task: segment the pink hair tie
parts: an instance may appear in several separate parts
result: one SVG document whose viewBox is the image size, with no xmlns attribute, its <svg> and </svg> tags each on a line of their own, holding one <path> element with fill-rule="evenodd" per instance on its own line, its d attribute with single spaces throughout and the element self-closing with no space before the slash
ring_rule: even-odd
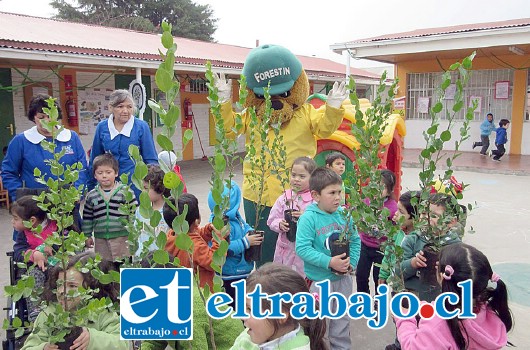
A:
<svg viewBox="0 0 530 350">
<path fill-rule="evenodd" d="M 491 281 L 493 282 L 497 282 L 499 281 L 501 277 L 497 273 L 493 272 L 491 277 Z"/>
<path fill-rule="evenodd" d="M 318 302 L 320 301 L 319 294 L 315 292 L 314 292 L 312 293 L 311 293 L 316 301 Z"/>
<path fill-rule="evenodd" d="M 446 280 L 450 280 L 452 275 L 454 274 L 454 270 L 450 265 L 446 265 L 445 268 L 443 278 Z"/>
</svg>

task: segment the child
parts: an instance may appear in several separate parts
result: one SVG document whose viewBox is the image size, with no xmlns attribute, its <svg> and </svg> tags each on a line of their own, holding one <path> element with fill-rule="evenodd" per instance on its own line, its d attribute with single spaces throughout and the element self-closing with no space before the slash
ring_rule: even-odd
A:
<svg viewBox="0 0 530 350">
<path fill-rule="evenodd" d="M 174 230 L 170 229 L 167 234 L 167 239 L 165 249 L 174 257 L 178 258 L 182 267 L 193 268 L 194 271 L 199 274 L 200 287 L 209 286 L 212 291 L 213 283 L 214 271 L 211 266 L 213 259 L 213 254 L 219 247 L 219 243 L 213 239 L 212 234 L 215 233 L 219 239 L 226 239 L 221 236 L 221 232 L 215 229 L 213 224 L 209 223 L 203 227 L 199 227 L 201 221 L 200 216 L 198 202 L 197 198 L 191 194 L 187 193 L 180 196 L 177 204 L 171 196 L 169 200 L 178 207 L 178 212 L 183 213 L 187 205 L 186 220 L 189 226 L 188 234 L 193 242 L 193 253 L 190 262 L 190 256 L 187 251 L 182 250 L 175 245 L 176 236 Z M 178 214 L 165 202 L 163 210 L 164 218 L 168 226 L 172 227 L 173 221 Z"/>
<path fill-rule="evenodd" d="M 95 258 L 94 252 L 85 252 L 70 258 L 65 272 L 61 268 L 60 263 L 51 269 L 43 298 L 49 302 L 49 306 L 40 313 L 35 322 L 32 333 L 27 338 L 22 350 L 39 349 L 59 349 L 55 344 L 51 344 L 46 341 L 47 337 L 45 325 L 49 314 L 54 312 L 55 304 L 59 300 L 63 300 L 61 286 L 66 284 L 66 292 L 77 291 L 80 287 L 94 291 L 93 298 L 108 298 L 114 303 L 118 302 L 119 288 L 116 283 L 103 284 L 92 276 L 90 269 L 83 267 L 93 265 L 89 262 Z M 71 349 L 85 349 L 89 350 L 110 349 L 125 350 L 129 349 L 127 341 L 120 340 L 120 321 L 117 312 L 106 309 L 98 311 L 94 317 L 88 320 L 80 336 L 75 340 Z M 100 261 L 99 268 L 102 272 L 109 273 L 113 266 L 109 261 Z M 68 299 L 68 308 L 75 308 L 82 299 L 73 297 Z M 68 280 L 64 281 L 65 275 Z"/>
<path fill-rule="evenodd" d="M 401 224 L 401 230 L 397 232 L 394 238 L 394 244 L 400 247 L 404 237 L 414 230 L 414 221 L 417 217 L 417 207 L 419 203 L 419 192 L 407 191 L 400 196 L 397 206 L 397 210 L 392 220 L 397 223 L 403 216 L 403 221 Z M 382 266 L 379 271 L 379 279 L 378 284 L 386 284 L 391 275 L 393 267 L 395 263 L 395 256 L 390 256 L 386 250 L 381 263 Z M 418 202 L 413 205 L 410 200 L 415 197 Z"/>
<path fill-rule="evenodd" d="M 373 270 L 372 274 L 374 283 L 378 283 L 379 269 L 378 265 L 381 264 L 383 257 L 380 247 L 381 243 L 386 239 L 386 235 L 379 238 L 375 237 L 360 231 L 361 247 L 361 251 L 356 273 L 357 292 L 361 292 L 370 293 L 369 280 L 371 270 L 373 265 Z M 389 170 L 385 169 L 381 171 L 381 180 L 383 187 L 383 191 L 381 195 L 383 199 L 383 207 L 389 210 L 388 220 L 392 220 L 397 210 L 397 203 L 394 198 L 394 188 L 396 181 L 394 173 Z M 368 199 L 365 204 L 369 205 Z"/>
<path fill-rule="evenodd" d="M 331 292 L 336 292 L 348 296 L 352 294 L 353 283 L 351 277 L 348 273 L 356 267 L 359 258 L 360 248 L 360 240 L 353 222 L 346 222 L 342 213 L 344 209 L 340 206 L 342 183 L 341 177 L 331 170 L 326 168 L 317 168 L 311 175 L 309 184 L 311 193 L 315 203 L 308 206 L 298 222 L 296 245 L 296 253 L 303 261 L 307 281 L 313 291 L 317 291 L 312 281 L 320 281 L 329 280 Z M 328 320 L 329 341 L 332 349 L 351 349 L 350 324 L 350 318 L 346 315 L 339 319 L 332 319 Z M 334 236 L 338 238 L 339 232 L 346 232 L 346 237 L 350 240 L 349 257 L 344 254 L 331 257 L 331 252 L 326 246 L 330 246 L 329 242 Z M 340 275 L 333 273 L 330 268 L 339 271 Z M 336 312 L 336 304 L 332 308 L 332 312 Z"/>
<path fill-rule="evenodd" d="M 111 153 L 105 153 L 96 157 L 93 162 L 93 174 L 98 183 L 95 188 L 87 194 L 83 212 L 83 232 L 90 237 L 94 234 L 95 240 L 95 252 L 100 254 L 101 258 L 112 261 L 118 258 L 126 256 L 130 256 L 128 242 L 128 232 L 122 222 L 123 218 L 128 221 L 129 218 L 125 215 L 121 214 L 119 210 L 122 205 L 130 205 L 137 206 L 136 197 L 130 188 L 116 180 L 118 173 L 118 162 Z M 132 193 L 132 199 L 128 204 L 126 198 L 126 192 Z"/>
<path fill-rule="evenodd" d="M 426 259 L 423 254 L 423 250 L 426 245 L 432 243 L 421 231 L 416 231 L 404 237 L 401 246 L 403 249 L 403 260 L 400 265 L 396 269 L 396 274 L 403 274 L 405 285 L 407 289 L 417 292 L 420 300 L 429 302 L 433 301 L 440 292 L 439 287 L 422 284 L 418 275 L 418 269 L 426 267 Z M 452 204 L 451 199 L 447 194 L 436 193 L 430 195 L 429 200 L 430 222 L 430 226 L 436 229 L 440 219 L 449 220 L 447 224 L 447 232 L 440 232 L 439 244 L 444 245 L 448 245 L 460 242 L 462 227 L 459 223 L 456 211 Z M 426 220 L 426 214 L 422 213 L 420 217 Z"/>
<path fill-rule="evenodd" d="M 345 162 L 346 158 L 342 153 L 336 152 L 332 152 L 327 155 L 325 159 L 326 167 L 329 168 L 342 177 L 345 171 Z M 342 206 L 346 205 L 346 195 L 344 183 L 342 184 L 341 203 Z"/>
<path fill-rule="evenodd" d="M 154 229 L 154 238 L 149 246 L 147 246 L 148 240 L 152 237 L 143 229 L 138 239 L 139 246 L 135 255 L 138 257 L 145 247 L 149 251 L 153 251 L 158 249 L 155 242 L 157 237 L 160 232 L 166 234 L 170 227 L 166 223 L 163 216 L 164 197 L 170 197 L 170 190 L 165 188 L 163 181 L 165 173 L 158 165 L 149 165 L 147 174 L 143 181 L 144 189 L 148 190 L 148 194 L 152 205 L 153 210 L 158 210 L 161 215 L 161 219 L 157 226 Z M 149 225 L 150 219 L 143 217 L 140 213 L 140 208 L 137 208 L 136 213 L 136 218 L 145 224 Z"/>
<path fill-rule="evenodd" d="M 508 141 L 507 136 L 507 129 L 510 123 L 510 121 L 506 119 L 501 119 L 499 123 L 499 128 L 496 129 L 496 136 L 495 143 L 497 150 L 489 151 L 489 156 L 492 157 L 493 155 L 493 160 L 500 161 L 500 159 L 505 153 L 505 145 Z"/>
<path fill-rule="evenodd" d="M 176 164 L 177 157 L 175 153 L 171 151 L 161 151 L 158 155 L 158 157 L 159 163 L 163 162 L 169 169 L 174 171 L 179 177 L 179 178 L 183 185 L 183 193 L 187 193 L 187 189 L 183 177 L 181 173 L 180 166 Z"/>
<path fill-rule="evenodd" d="M 473 319 L 463 319 L 453 318 L 445 320 L 435 315 L 432 319 L 423 319 L 417 324 L 415 318 L 409 319 L 396 319 L 399 339 L 404 349 L 416 348 L 429 349 L 501 349 L 507 345 L 507 333 L 512 329 L 513 321 L 508 305 L 508 294 L 506 286 L 502 279 L 493 271 L 487 257 L 477 249 L 466 244 L 460 243 L 442 248 L 439 259 L 438 272 L 438 278 L 443 292 L 451 292 L 462 296 L 461 290 L 457 283 L 472 279 L 473 291 L 473 311 L 477 316 Z M 457 304 L 449 303 L 445 305 L 448 312 L 462 308 L 460 300 Z"/>
<path fill-rule="evenodd" d="M 257 349 L 282 349 L 286 350 L 297 349 L 307 349 L 316 350 L 327 349 L 323 338 L 325 334 L 325 321 L 319 318 L 309 319 L 292 319 L 290 312 L 292 304 L 282 302 L 282 312 L 288 316 L 282 319 L 256 319 L 251 316 L 243 322 L 246 328 L 234 342 L 233 350 L 245 349 L 250 350 Z M 267 263 L 251 274 L 247 280 L 247 290 L 250 294 L 260 284 L 262 292 L 271 295 L 279 293 L 289 293 L 293 295 L 300 293 L 309 293 L 309 289 L 303 278 L 289 267 L 272 263 Z M 261 312 L 272 309 L 269 298 L 261 302 Z M 246 300 L 247 309 L 252 310 L 250 299 Z"/>
<path fill-rule="evenodd" d="M 296 209 L 291 215 L 297 220 L 308 205 L 312 203 L 311 193 L 309 190 L 309 179 L 312 173 L 317 167 L 316 163 L 309 157 L 300 157 L 294 160 L 291 170 L 290 183 L 292 189 L 288 190 L 277 199 L 271 210 L 267 223 L 270 229 L 278 233 L 274 257 L 274 262 L 288 266 L 299 273 L 302 277 L 306 277 L 303 268 L 303 261 L 295 254 L 295 243 L 288 239 L 286 234 L 289 230 L 289 225 L 286 221 L 284 212 L 288 209 Z"/>
<path fill-rule="evenodd" d="M 488 113 L 486 119 L 482 122 L 480 126 L 481 136 L 481 142 L 474 142 L 471 148 L 475 149 L 478 146 L 482 146 L 480 153 L 481 156 L 486 156 L 490 143 L 489 139 L 490 135 L 495 129 L 493 121 L 494 118 L 492 113 Z"/>
<path fill-rule="evenodd" d="M 34 289 L 38 290 L 44 286 L 46 279 L 46 271 L 49 266 L 53 266 L 57 263 L 57 259 L 53 257 L 54 252 L 51 246 L 48 246 L 44 243 L 47 238 L 57 231 L 57 225 L 55 221 L 48 220 L 46 212 L 39 208 L 37 201 L 30 196 L 23 196 L 18 199 L 11 205 L 12 223 L 13 227 L 18 234 L 13 248 L 14 252 L 14 260 L 22 263 L 27 255 L 30 262 L 34 264 L 34 268 L 29 270 L 28 274 L 36 279 Z M 29 298 L 27 299 L 28 313 L 28 318 L 32 323 L 36 318 L 41 310 L 38 301 L 33 301 Z M 24 226 L 24 221 L 29 221 L 33 229 L 41 225 L 42 231 L 38 234 L 31 229 Z"/>
<path fill-rule="evenodd" d="M 224 289 L 233 299 L 231 306 L 235 306 L 235 290 L 232 286 L 233 283 L 246 278 L 254 268 L 254 262 L 249 262 L 245 260 L 245 251 L 252 246 L 261 244 L 263 240 L 263 235 L 249 235 L 248 232 L 252 230 L 251 226 L 247 224 L 240 214 L 239 210 L 241 202 L 241 191 L 236 182 L 232 181 L 230 190 L 225 186 L 222 196 L 224 198 L 229 197 L 230 201 L 228 210 L 226 210 L 225 215 L 230 226 L 229 245 L 225 263 L 222 268 L 222 276 Z M 213 212 L 215 205 L 211 190 L 208 195 L 208 204 L 211 211 Z M 209 220 L 213 220 L 213 213 Z"/>
<path fill-rule="evenodd" d="M 193 287 L 193 339 L 189 341 L 146 340 L 141 343 L 141 350 L 165 350 L 169 344 L 171 349 L 213 349 L 211 342 L 209 317 L 206 311 L 204 302 L 195 283 L 192 283 Z M 244 329 L 242 322 L 240 320 L 230 317 L 218 319 L 211 319 L 216 348 L 219 350 L 228 350 L 234 343 L 237 337 Z M 161 267 L 174 268 L 172 257 L 170 257 L 170 261 L 167 265 L 163 266 L 156 264 L 153 266 L 148 262 L 152 260 L 152 252 L 148 258 L 141 261 L 141 268 L 157 268 Z"/>
</svg>

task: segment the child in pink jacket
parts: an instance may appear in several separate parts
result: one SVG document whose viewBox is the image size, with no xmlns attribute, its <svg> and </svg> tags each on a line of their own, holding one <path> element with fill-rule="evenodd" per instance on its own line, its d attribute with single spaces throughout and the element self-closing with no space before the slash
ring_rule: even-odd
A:
<svg viewBox="0 0 530 350">
<path fill-rule="evenodd" d="M 305 278 L 303 261 L 296 255 L 295 248 L 295 242 L 288 239 L 287 234 L 289 230 L 289 224 L 285 218 L 285 211 L 289 209 L 295 209 L 292 213 L 293 221 L 296 222 L 307 206 L 312 203 L 312 197 L 309 188 L 309 179 L 312 173 L 317 166 L 313 159 L 306 157 L 300 157 L 294 160 L 291 170 L 290 181 L 290 185 L 292 189 L 286 190 L 276 201 L 270 212 L 267 224 L 271 229 L 279 234 L 277 239 L 273 261 L 277 263 L 291 267 L 303 277 Z"/>
<path fill-rule="evenodd" d="M 452 292 L 458 295 L 462 294 L 457 283 L 471 279 L 473 286 L 473 311 L 477 317 L 473 319 L 461 319 L 457 317 L 445 320 L 435 315 L 430 319 L 421 319 L 417 325 L 416 318 L 406 319 L 396 319 L 398 338 L 403 350 L 416 349 L 464 349 L 473 350 L 486 349 L 490 350 L 503 348 L 507 343 L 507 332 L 511 330 L 513 322 L 508 305 L 506 284 L 494 273 L 486 256 L 475 248 L 463 243 L 456 243 L 444 247 L 440 253 L 439 268 L 439 279 L 443 292 Z M 456 305 L 446 304 L 447 311 L 451 312 L 457 308 L 462 310 L 462 305 L 460 300 Z"/>
</svg>

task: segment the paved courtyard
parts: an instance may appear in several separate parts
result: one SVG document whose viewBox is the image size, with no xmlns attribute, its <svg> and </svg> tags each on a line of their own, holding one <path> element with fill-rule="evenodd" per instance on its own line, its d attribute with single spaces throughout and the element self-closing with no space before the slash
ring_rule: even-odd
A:
<svg viewBox="0 0 530 350">
<path fill-rule="evenodd" d="M 477 153 L 465 153 L 455 174 L 458 180 L 470 185 L 464 194 L 464 202 L 473 204 L 474 208 L 469 215 L 467 223 L 467 230 L 473 229 L 476 233 L 467 233 L 463 241 L 475 246 L 487 255 L 495 271 L 499 273 L 508 286 L 510 295 L 510 305 L 515 318 L 515 328 L 509 335 L 509 340 L 519 348 L 525 349 L 530 348 L 530 285 L 530 226 L 529 222 L 530 212 L 528 201 L 530 197 L 530 157 L 508 157 L 499 164 L 488 159 L 482 158 Z M 203 221 L 208 220 L 209 212 L 206 202 L 210 172 L 208 162 L 199 160 L 180 163 L 189 192 L 195 194 L 199 200 Z M 365 319 L 351 322 L 353 348 L 368 349 L 382 349 L 394 340 L 395 329 L 391 320 L 383 330 L 374 331 L 367 328 Z M 3 207 L 0 211 L 0 225 L 4 236 L 0 243 L 0 258 L 6 263 L 0 264 L 0 284 L 5 285 L 9 280 L 8 266 L 5 252 L 12 249 L 10 214 Z M 405 153 L 402 185 L 403 191 L 417 189 L 419 168 L 415 168 L 417 156 L 412 150 Z M 240 167 L 234 180 L 241 184 L 242 180 Z M 5 300 L 2 289 L 0 303 L 5 306 Z M 506 175 L 514 173 L 520 175 Z"/>
</svg>

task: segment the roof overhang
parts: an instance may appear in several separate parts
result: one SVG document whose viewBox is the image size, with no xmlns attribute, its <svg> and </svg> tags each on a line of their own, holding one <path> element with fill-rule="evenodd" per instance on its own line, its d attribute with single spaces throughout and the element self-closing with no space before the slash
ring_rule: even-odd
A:
<svg viewBox="0 0 530 350">
<path fill-rule="evenodd" d="M 348 51 L 352 57 L 360 59 L 369 59 L 387 63 L 393 64 L 399 61 L 399 56 L 403 55 L 427 52 L 434 52 L 483 48 L 496 47 L 500 46 L 504 47 L 512 45 L 521 45 L 530 43 L 530 27 L 518 27 L 516 28 L 508 28 L 455 33 L 403 38 L 353 42 L 337 43 L 329 46 L 336 53 L 341 53 L 344 51 Z"/>
</svg>

